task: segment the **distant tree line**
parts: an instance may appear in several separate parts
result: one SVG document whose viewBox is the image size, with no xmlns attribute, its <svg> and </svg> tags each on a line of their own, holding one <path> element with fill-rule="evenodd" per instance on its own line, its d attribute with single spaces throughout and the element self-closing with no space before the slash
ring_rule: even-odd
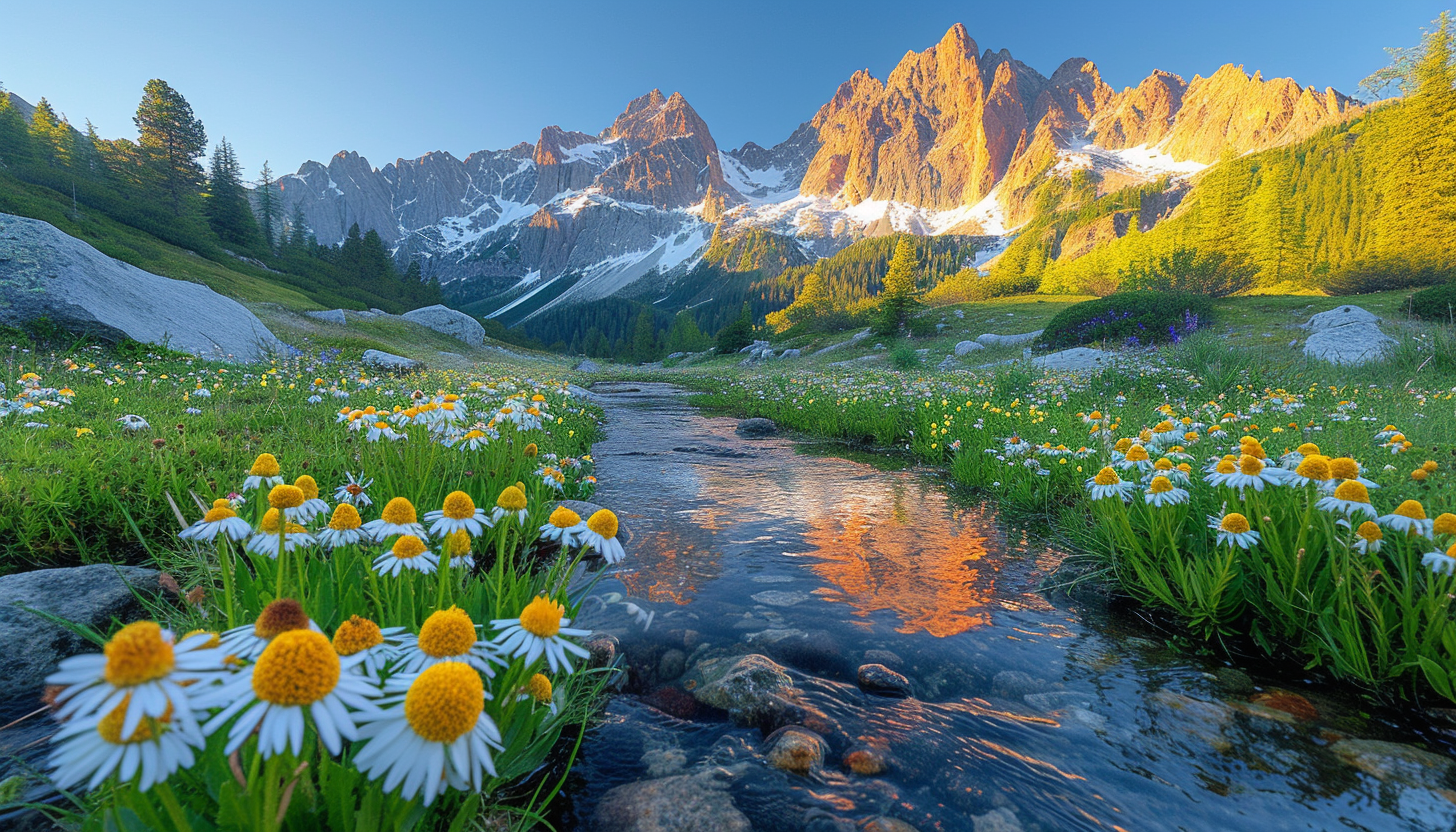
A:
<svg viewBox="0 0 1456 832">
<path fill-rule="evenodd" d="M 291 217 L 282 217 L 271 170 L 265 161 L 256 184 L 256 210 L 233 146 L 223 137 L 213 144 L 209 155 L 207 131 L 184 97 L 162 79 L 147 82 L 134 118 L 138 139 L 102 139 L 89 121 L 79 131 L 42 96 L 28 120 L 10 94 L 0 87 L 0 197 L 7 180 L 50 189 L 70 201 L 76 211 L 91 211 L 217 262 L 235 266 L 240 257 L 257 261 L 273 272 L 268 278 L 294 287 L 326 305 L 377 306 L 393 312 L 441 301 L 439 283 L 423 278 L 417 262 L 400 271 L 380 237 L 372 230 L 361 235 L 356 224 L 343 244 L 334 248 L 315 243 L 299 211 Z M 200 162 L 207 153 L 207 169 Z"/>
</svg>

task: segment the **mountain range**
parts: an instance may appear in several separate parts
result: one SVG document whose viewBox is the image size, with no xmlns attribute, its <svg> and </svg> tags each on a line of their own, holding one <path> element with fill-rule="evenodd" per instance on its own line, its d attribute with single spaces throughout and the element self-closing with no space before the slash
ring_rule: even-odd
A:
<svg viewBox="0 0 1456 832">
<path fill-rule="evenodd" d="M 861 239 L 898 232 L 1008 237 L 1035 215 L 1032 192 L 1046 177 L 1094 173 L 1101 192 L 1149 182 L 1165 182 L 1170 210 L 1193 177 L 1228 152 L 1241 154 L 1295 142 L 1360 112 L 1360 104 L 1328 87 L 1320 90 L 1227 65 L 1190 81 L 1157 69 L 1136 86 L 1119 91 L 1106 84 L 1092 60 L 1069 58 L 1047 77 L 1003 51 L 982 50 L 959 23 L 923 52 L 908 52 L 883 82 L 862 69 L 843 82 L 818 112 L 777 145 L 720 150 L 707 124 L 681 94 L 654 90 L 630 102 L 610 126 L 593 135 L 547 125 L 535 143 L 473 153 L 462 160 L 442 151 L 376 168 L 355 152 L 343 151 L 324 164 L 312 160 L 275 181 L 285 217 L 299 214 L 319 243 L 338 244 L 353 225 L 379 233 L 401 261 L 420 260 L 453 297 L 493 316 L 510 313 L 516 322 L 554 307 L 606 298 L 650 275 L 668 281 L 685 279 L 715 238 L 728 239 L 750 229 L 775 235 L 810 259 L 831 254 Z"/>
</svg>

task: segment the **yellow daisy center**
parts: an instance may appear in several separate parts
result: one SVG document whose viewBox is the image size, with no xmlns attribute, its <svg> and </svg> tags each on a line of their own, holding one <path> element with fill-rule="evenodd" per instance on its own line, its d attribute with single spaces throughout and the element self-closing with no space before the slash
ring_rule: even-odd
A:
<svg viewBox="0 0 1456 832">
<path fill-rule="evenodd" d="M 406 695 L 404 706 L 405 718 L 414 732 L 426 741 L 449 744 L 474 729 L 483 710 L 484 686 L 479 673 L 467 664 L 455 662 L 446 662 L 427 667 L 411 685 Z"/>
<path fill-rule="evenodd" d="M 538 446 L 534 443 L 528 443 L 524 449 L 524 455 L 528 458 L 535 458 L 538 454 Z"/>
<path fill-rule="evenodd" d="M 305 499 L 304 492 L 296 486 L 284 484 L 280 484 L 271 489 L 268 496 L 268 500 L 271 507 L 280 509 L 297 507 L 302 505 Z"/>
<path fill-rule="evenodd" d="M 474 625 L 468 614 L 457 607 L 452 607 L 446 610 L 438 610 L 430 615 L 421 628 L 418 640 L 420 650 L 434 659 L 466 655 L 477 640 L 477 633 Z"/>
<path fill-rule="evenodd" d="M 533 698 L 537 703 L 546 703 L 552 701 L 553 687 L 549 678 L 543 674 L 537 672 L 525 683 L 525 692 Z"/>
<path fill-rule="evenodd" d="M 127 687 L 139 685 L 165 677 L 174 668 L 175 660 L 173 644 L 163 638 L 160 626 L 156 622 L 144 621 L 127 625 L 117 632 L 104 647 L 105 662 L 104 678 L 110 684 L 117 687 Z"/>
<path fill-rule="evenodd" d="M 1239 468 L 1241 473 L 1248 476 L 1257 476 L 1262 472 L 1264 465 L 1257 457 L 1246 454 L 1240 457 Z"/>
<path fill-rule="evenodd" d="M 526 508 L 527 500 L 521 488 L 513 485 L 505 488 L 501 493 L 496 502 L 497 506 L 508 511 L 518 511 Z"/>
<path fill-rule="evenodd" d="M 172 703 L 168 702 L 163 714 L 158 717 L 144 717 L 129 737 L 123 738 L 121 734 L 132 696 L 128 693 L 118 706 L 113 709 L 98 722 L 97 731 L 104 741 L 112 745 L 129 744 L 148 742 L 161 735 L 170 723 L 174 713 Z"/>
<path fill-rule="evenodd" d="M 1093 412 L 1088 415 L 1088 418 L 1093 421 L 1100 421 L 1103 417 L 1102 412 L 1094 410 Z"/>
<path fill-rule="evenodd" d="M 1329 464 L 1332 477 L 1347 480 L 1352 480 L 1357 478 L 1359 474 L 1359 467 L 1353 458 L 1347 457 L 1343 457 L 1330 460 Z"/>
<path fill-rule="evenodd" d="M 564 611 L 564 606 L 541 595 L 530 602 L 522 612 L 519 619 L 523 629 L 532 634 L 542 638 L 551 638 L 559 632 Z"/>
<path fill-rule="evenodd" d="M 1173 469 L 1173 463 L 1165 457 L 1155 461 L 1154 466 L 1155 470 L 1164 471 L 1168 471 Z"/>
<path fill-rule="evenodd" d="M 1371 521 L 1366 521 L 1360 525 L 1356 532 L 1359 537 L 1369 542 L 1380 541 L 1383 537 L 1383 533 L 1378 525 Z"/>
<path fill-rule="evenodd" d="M 1220 474 L 1231 474 L 1235 472 L 1237 468 L 1233 461 L 1228 459 L 1222 459 L 1216 467 L 1216 472 Z"/>
<path fill-rule="evenodd" d="M 563 529 L 570 528 L 577 525 L 581 522 L 580 516 L 573 510 L 564 506 L 558 506 L 550 516 L 549 521 L 553 526 Z"/>
<path fill-rule="evenodd" d="M 1168 420 L 1164 420 L 1156 425 L 1153 429 L 1155 432 L 1162 433 L 1171 432 L 1175 428 L 1172 422 Z"/>
<path fill-rule="evenodd" d="M 329 640 L 322 634 L 311 630 L 293 630 L 277 635 L 259 657 L 253 669 L 252 688 L 259 700 L 283 706 L 309 705 L 320 700 L 336 688 L 341 672 L 339 657 Z"/>
<path fill-rule="evenodd" d="M 391 551 L 394 557 L 402 560 L 418 557 L 426 551 L 426 546 L 419 537 L 412 535 L 402 535 L 395 543 Z"/>
<path fill-rule="evenodd" d="M 1309 480 L 1322 481 L 1328 480 L 1331 476 L 1331 468 L 1329 460 L 1324 456 L 1317 454 L 1310 454 L 1305 457 L 1296 468 L 1296 474 Z"/>
<path fill-rule="evenodd" d="M 254 626 L 254 635 L 263 639 L 271 639 L 287 631 L 309 629 L 310 623 L 307 615 L 298 601 L 290 598 L 276 600 L 265 607 L 256 620 Z"/>
<path fill-rule="evenodd" d="M 1433 460 L 1427 460 L 1422 464 L 1421 469 L 1429 473 L 1435 471 L 1439 468 L 1439 464 Z"/>
<path fill-rule="evenodd" d="M 474 517 L 476 510 L 476 506 L 472 499 L 467 493 L 457 490 L 447 495 L 443 504 L 443 517 L 454 520 L 462 520 Z"/>
<path fill-rule="evenodd" d="M 249 471 L 249 476 L 270 477 L 280 476 L 281 469 L 274 455 L 265 452 L 258 455 Z"/>
<path fill-rule="evenodd" d="M 1230 513 L 1223 518 L 1220 524 L 1220 530 L 1235 534 L 1242 534 L 1250 531 L 1250 525 L 1247 519 L 1244 515 L 1237 513 Z"/>
<path fill-rule="evenodd" d="M 1114 446 L 1114 450 L 1121 452 L 1125 452 L 1129 450 L 1132 445 L 1132 440 L 1124 437 L 1117 441 Z"/>
<path fill-rule="evenodd" d="M 450 557 L 461 557 L 469 554 L 472 543 L 471 537 L 465 530 L 461 529 L 447 535 L 444 542 L 444 548 Z"/>
<path fill-rule="evenodd" d="M 1417 500 L 1404 500 L 1397 508 L 1394 513 L 1397 515 L 1411 519 L 1422 520 L 1428 519 L 1422 505 Z"/>
<path fill-rule="evenodd" d="M 339 531 L 359 529 L 362 525 L 362 520 L 357 510 L 351 503 L 340 503 L 335 509 L 329 523 L 329 528 Z"/>
<path fill-rule="evenodd" d="M 302 492 L 306 501 L 319 498 L 319 489 L 316 481 L 312 476 L 304 474 L 298 477 L 295 481 L 294 486 Z"/>
<path fill-rule="evenodd" d="M 606 509 L 601 509 L 594 513 L 587 521 L 587 525 L 590 530 L 604 538 L 613 538 L 617 535 L 619 528 L 619 521 L 614 513 Z"/>
<path fill-rule="evenodd" d="M 1102 486 L 1117 485 L 1121 480 L 1117 473 L 1110 467 L 1103 467 L 1094 478 L 1094 484 Z"/>
<path fill-rule="evenodd" d="M 1456 534 L 1456 515 L 1448 513 L 1441 513 L 1434 521 L 1433 531 L 1436 533 L 1447 534 Z"/>
<path fill-rule="evenodd" d="M 384 641 L 380 627 L 373 621 L 353 614 L 349 619 L 341 624 L 336 631 L 332 641 L 334 649 L 340 656 L 350 656 L 379 645 Z"/>
<path fill-rule="evenodd" d="M 204 522 L 213 523 L 238 516 L 229 506 L 212 507 L 203 518 Z"/>
<path fill-rule="evenodd" d="M 1173 490 L 1173 486 L 1171 482 L 1167 477 L 1161 476 L 1154 477 L 1150 485 L 1150 491 L 1154 494 L 1160 494 L 1169 492 Z"/>
<path fill-rule="evenodd" d="M 1335 489 L 1334 498 L 1342 501 L 1368 504 L 1370 500 L 1366 486 L 1355 480 L 1346 480 Z"/>
<path fill-rule="evenodd" d="M 1126 452 L 1125 457 L 1128 461 L 1138 462 L 1149 461 L 1149 456 L 1145 448 L 1141 445 L 1131 445 Z"/>
<path fill-rule="evenodd" d="M 282 515 L 278 508 L 270 508 L 264 514 L 259 526 L 260 531 L 275 535 L 279 533 L 282 525 Z"/>
<path fill-rule="evenodd" d="M 1307 456 L 1319 454 L 1321 453 L 1319 447 L 1313 443 L 1305 443 L 1296 448 L 1297 452 L 1303 456 Z"/>
<path fill-rule="evenodd" d="M 387 523 L 395 525 L 402 525 L 413 524 L 417 522 L 417 516 L 415 508 L 408 499 L 401 497 L 395 497 L 388 502 L 381 513 L 381 518 Z"/>
<path fill-rule="evenodd" d="M 463 439 L 467 440 L 484 438 L 486 435 L 483 431 L 477 430 L 471 430 L 463 435 Z"/>
</svg>

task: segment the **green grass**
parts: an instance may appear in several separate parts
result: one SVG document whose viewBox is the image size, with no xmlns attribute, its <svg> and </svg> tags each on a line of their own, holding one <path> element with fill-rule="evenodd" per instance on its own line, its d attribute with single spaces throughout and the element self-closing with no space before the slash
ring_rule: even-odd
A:
<svg viewBox="0 0 1456 832">
<path fill-rule="evenodd" d="M 240 260 L 229 263 L 216 262 L 164 242 L 144 232 L 111 219 L 99 211 L 85 209 L 75 212 L 69 199 L 50 189 L 0 176 L 0 212 L 43 220 L 88 243 L 107 255 L 155 274 L 205 285 L 220 293 L 244 301 L 279 304 L 298 309 L 321 308 L 301 291 L 279 281 L 277 276 Z"/>
<path fill-rule="evenodd" d="M 173 355 L 117 354 L 94 348 L 46 353 L 23 341 L 5 359 L 6 397 L 38 407 L 0 420 L 0 573 L 84 562 L 133 562 L 155 566 L 170 575 L 179 594 L 147 601 L 156 621 L 178 633 L 247 626 L 276 602 L 292 598 L 326 636 L 358 616 L 416 633 L 437 612 L 457 605 L 491 638 L 501 631 L 490 620 L 515 618 L 540 595 L 559 603 L 574 618 L 593 581 L 571 582 L 584 552 L 544 543 L 539 536 L 558 498 L 589 498 L 595 487 L 589 453 L 601 412 L 570 396 L 545 363 L 502 363 L 400 377 L 377 376 L 356 364 L 315 357 L 254 367 L 208 365 Z M 302 748 L 266 755 L 259 740 L 248 739 L 231 759 L 224 749 L 229 722 L 208 737 L 198 759 L 149 790 L 111 776 L 96 790 L 79 790 L 44 811 L 78 829 L 155 828 L 242 830 L 380 830 L 532 827 L 561 786 L 587 719 L 596 711 L 607 669 L 548 669 L 544 660 L 506 659 L 482 683 L 491 696 L 484 709 L 503 734 L 494 756 L 497 774 L 485 777 L 480 790 L 449 791 L 430 807 L 388 791 L 354 762 L 362 741 L 345 742 L 342 755 L 329 753 L 316 729 L 308 728 Z M 245 488 L 263 453 L 275 456 L 287 483 L 312 477 L 327 504 L 350 473 L 373 480 L 363 520 L 375 519 L 392 498 L 406 498 L 421 518 L 459 490 L 487 514 L 519 487 L 528 516 L 504 515 L 474 538 L 455 542 L 427 534 L 431 551 L 463 541 L 475 564 L 422 573 L 377 574 L 372 561 L 406 545 L 410 538 L 393 535 L 332 550 L 307 542 L 277 558 L 253 549 L 270 541 L 268 505 L 296 505 L 287 488 Z M 458 401 L 426 407 L 421 413 L 467 413 L 450 432 L 410 422 L 393 424 L 406 439 L 369 441 L 366 429 L 391 412 L 419 404 L 411 390 L 458 392 Z M 177 535 L 218 499 L 254 530 L 250 542 L 189 543 Z M 520 694 L 544 673 L 555 692 L 548 705 Z M 373 405 L 381 414 L 340 423 L 337 412 L 344 402 L 356 410 Z M 528 408 L 545 410 L 541 424 L 516 427 L 504 414 L 529 413 Z M 113 420 L 127 413 L 143 416 L 150 426 L 129 432 Z M 335 515 L 330 508 L 305 523 L 316 535 Z M 331 679 L 325 662 L 307 670 L 308 678 Z M 499 435 L 465 431 L 491 423 Z M 394 321 L 369 331 L 385 338 Z M 462 443 L 473 435 L 485 440 L 477 449 Z M 383 675 L 403 672 L 393 663 Z M 190 697 L 206 682 L 185 689 Z"/>
</svg>

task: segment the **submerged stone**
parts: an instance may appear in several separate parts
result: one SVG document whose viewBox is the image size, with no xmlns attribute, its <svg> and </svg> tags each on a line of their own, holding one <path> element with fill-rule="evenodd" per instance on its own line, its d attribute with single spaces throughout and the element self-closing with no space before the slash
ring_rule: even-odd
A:
<svg viewBox="0 0 1456 832">
<path fill-rule="evenodd" d="M 860 688 L 864 691 L 877 694 L 901 697 L 910 696 L 911 686 L 909 679 L 884 665 L 871 663 L 863 665 L 857 670 L 857 680 Z"/>
<path fill-rule="evenodd" d="M 677 775 L 658 779 L 626 784 L 609 790 L 598 805 L 593 818 L 593 827 L 603 832 L 750 832 L 752 827 L 747 817 L 739 811 L 726 791 L 726 784 L 712 777 L 703 775 Z"/>
<path fill-rule="evenodd" d="M 826 743 L 819 735 L 805 728 L 797 726 L 787 726 L 773 733 L 767 740 L 769 747 L 767 755 L 768 762 L 775 768 L 799 774 L 807 774 L 821 767 L 825 758 Z"/>
<path fill-rule="evenodd" d="M 1330 749 L 1344 762 L 1382 780 L 1423 788 L 1446 788 L 1453 763 L 1451 758 L 1400 743 L 1366 739 L 1344 739 L 1333 744 Z"/>
<path fill-rule="evenodd" d="M 715 659 L 701 663 L 689 673 L 687 683 L 695 698 L 703 703 L 728 712 L 736 721 L 745 724 L 755 724 L 774 713 L 779 695 L 793 690 L 793 681 L 785 669 L 764 655 L 750 654 L 744 656 Z"/>
<path fill-rule="evenodd" d="M 747 438 L 761 438 L 776 434 L 778 430 L 777 425 L 769 419 L 760 417 L 755 417 L 740 421 L 734 431 L 740 436 Z"/>
</svg>

